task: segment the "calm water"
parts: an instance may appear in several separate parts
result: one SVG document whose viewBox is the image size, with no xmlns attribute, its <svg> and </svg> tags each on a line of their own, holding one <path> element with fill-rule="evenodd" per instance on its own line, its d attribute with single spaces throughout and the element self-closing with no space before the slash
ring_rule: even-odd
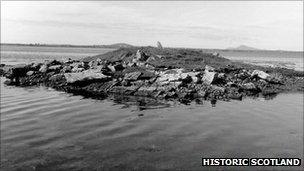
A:
<svg viewBox="0 0 304 171">
<path fill-rule="evenodd" d="M 9 65 L 13 65 L 21 63 L 44 62 L 42 61 L 54 59 L 61 60 L 66 60 L 69 58 L 75 59 L 79 59 L 88 56 L 93 56 L 95 55 L 105 53 L 113 50 L 115 49 L 95 48 L 86 48 L 64 47 L 41 47 L 21 46 L 1 45 L 1 63 L 3 63 Z"/>
<path fill-rule="evenodd" d="M 266 167 L 262 168 L 255 167 L 233 168 L 202 168 L 201 163 L 201 157 L 292 157 L 303 158 L 303 93 L 281 94 L 269 100 L 263 98 L 247 99 L 240 101 L 223 102 L 219 101 L 214 108 L 208 101 L 201 104 L 182 105 L 176 102 L 154 101 L 148 99 L 113 97 L 102 100 L 96 100 L 73 95 L 43 87 L 29 87 L 25 88 L 5 86 L 1 77 L 1 170 L 112 170 L 202 170 L 206 169 L 217 170 L 234 170 L 238 169 L 265 170 L 300 170 L 301 168 Z M 89 54 L 85 50 L 82 54 Z"/>
<path fill-rule="evenodd" d="M 298 70 L 300 71 L 304 71 L 304 56 L 303 52 L 278 51 L 230 51 L 224 50 L 226 51 L 217 51 L 221 54 L 220 55 L 224 57 L 235 61 L 239 61 L 251 64 L 259 65 L 263 66 L 280 67 Z M 209 51 L 214 52 L 214 50 L 206 50 Z"/>
</svg>

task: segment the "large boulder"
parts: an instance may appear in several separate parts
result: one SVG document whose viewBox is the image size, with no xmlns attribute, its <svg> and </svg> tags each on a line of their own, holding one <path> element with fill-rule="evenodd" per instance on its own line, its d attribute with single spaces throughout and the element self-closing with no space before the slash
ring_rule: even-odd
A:
<svg viewBox="0 0 304 171">
<path fill-rule="evenodd" d="M 33 69 L 31 66 L 32 65 L 20 64 L 14 66 L 8 67 L 4 69 L 5 75 L 8 78 L 13 78 L 26 76 L 27 72 Z"/>
<path fill-rule="evenodd" d="M 181 75 L 184 70 L 185 69 L 170 69 L 172 70 L 168 70 L 164 72 L 162 72 L 158 75 L 160 76 L 157 80 L 157 82 L 163 82 L 167 81 L 165 82 L 178 81 L 181 77 L 182 79 Z"/>
<path fill-rule="evenodd" d="M 215 72 L 210 72 L 209 70 L 205 70 L 204 73 L 203 77 L 202 78 L 202 82 L 208 84 L 209 85 L 213 83 L 215 81 L 217 73 Z"/>
<path fill-rule="evenodd" d="M 51 71 L 59 71 L 62 67 L 62 65 L 52 65 L 54 66 L 50 66 L 48 69 Z"/>
<path fill-rule="evenodd" d="M 124 79 L 125 80 L 131 81 L 135 81 L 138 80 L 138 79 L 142 73 L 138 71 L 134 71 L 136 72 L 133 72 L 125 74 Z"/>
<path fill-rule="evenodd" d="M 97 80 L 108 79 L 109 77 L 103 74 L 97 70 L 90 69 L 82 72 L 72 73 L 65 73 L 64 75 L 66 79 L 67 83 L 72 83 L 86 81 L 93 80 Z"/>
<path fill-rule="evenodd" d="M 270 75 L 263 71 L 258 70 L 254 70 L 251 75 L 252 77 L 256 76 L 262 79 L 268 79 L 266 78 L 270 76 Z"/>
<path fill-rule="evenodd" d="M 25 74 L 28 76 L 30 76 L 34 74 L 34 71 L 29 71 Z"/>
<path fill-rule="evenodd" d="M 241 84 L 241 88 L 243 88 L 245 90 L 249 91 L 253 91 L 257 90 L 257 87 L 255 85 L 255 83 L 254 85 L 251 81 L 250 83 L 246 83 L 242 85 Z"/>
<path fill-rule="evenodd" d="M 198 81 L 198 77 L 196 76 L 200 73 L 198 72 L 184 72 L 186 73 L 181 73 L 181 76 L 183 80 L 187 78 L 187 77 L 191 77 L 192 81 L 195 83 L 199 82 Z"/>
<path fill-rule="evenodd" d="M 133 58 L 133 62 L 135 62 L 135 63 L 139 61 L 143 61 L 141 62 L 146 61 L 147 61 L 147 60 L 149 57 L 147 54 L 140 50 L 138 50 L 134 59 Z"/>
<path fill-rule="evenodd" d="M 198 81 L 197 74 L 198 76 L 199 72 L 184 72 L 184 69 L 172 69 L 160 73 L 159 76 L 156 81 L 157 82 L 160 84 L 166 84 L 170 82 L 174 82 L 181 81 L 187 79 L 187 81 L 190 76 L 193 82 L 197 82 Z"/>
</svg>

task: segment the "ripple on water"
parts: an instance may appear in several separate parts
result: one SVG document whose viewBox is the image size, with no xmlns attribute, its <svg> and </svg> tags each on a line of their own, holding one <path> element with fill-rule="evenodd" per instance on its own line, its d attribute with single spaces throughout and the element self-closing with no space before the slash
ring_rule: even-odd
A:
<svg viewBox="0 0 304 171">
<path fill-rule="evenodd" d="M 156 101 L 131 97 L 113 97 L 103 100 L 96 100 L 68 94 L 41 87 L 21 88 L 4 86 L 1 82 L 1 148 L 5 150 L 2 154 L 1 163 L 3 168 L 8 168 L 12 166 L 16 168 L 25 168 L 31 166 L 46 168 L 52 166 L 60 168 L 81 169 L 111 168 L 115 166 L 130 169 L 134 168 L 159 169 L 201 169 L 200 160 L 201 156 L 208 157 L 301 157 L 303 149 L 303 94 L 281 94 L 272 100 L 254 99 L 249 98 L 242 101 L 218 102 L 214 108 L 209 102 L 205 102 L 201 105 L 196 104 L 184 105 L 174 102 Z M 57 162 L 59 158 L 64 162 Z"/>
</svg>

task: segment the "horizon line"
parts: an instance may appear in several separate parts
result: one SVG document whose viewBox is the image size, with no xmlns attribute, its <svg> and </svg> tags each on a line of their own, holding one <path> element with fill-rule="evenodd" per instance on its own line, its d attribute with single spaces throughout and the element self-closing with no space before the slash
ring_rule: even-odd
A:
<svg viewBox="0 0 304 171">
<path fill-rule="evenodd" d="M 135 45 L 127 43 L 117 42 L 119 43 L 105 44 L 70 44 L 64 43 L 66 44 L 48 43 L 2 43 L 1 41 L 0 45 L 16 45 L 35 46 L 70 46 L 81 47 L 85 47 L 104 46 L 109 46 L 117 44 L 125 44 L 136 47 L 141 47 L 150 46 L 155 47 L 157 46 L 149 45 Z M 256 48 L 254 49 L 256 50 L 250 50 L 232 49 L 237 47 L 218 48 L 198 48 L 190 47 L 168 46 L 164 46 L 164 48 L 181 48 L 194 49 L 198 49 L 217 50 L 223 50 L 242 51 L 277 51 L 296 52 L 304 52 L 304 50 L 293 50 L 275 49 L 277 50 L 271 49 L 260 49 Z M 240 45 L 236 47 L 242 46 L 246 46 L 252 48 L 254 48 L 243 44 Z"/>
</svg>

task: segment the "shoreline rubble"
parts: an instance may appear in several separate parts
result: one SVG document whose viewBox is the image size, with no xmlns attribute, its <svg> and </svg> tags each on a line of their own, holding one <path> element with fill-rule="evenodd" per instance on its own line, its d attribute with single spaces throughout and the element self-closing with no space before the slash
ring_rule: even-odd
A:
<svg viewBox="0 0 304 171">
<path fill-rule="evenodd" d="M 0 68 L 1 75 L 9 79 L 4 82 L 8 85 L 21 86 L 27 86 L 42 85 L 64 91 L 79 94 L 85 94 L 88 96 L 106 96 L 110 94 L 147 97 L 157 99 L 177 99 L 183 103 L 188 103 L 192 101 L 207 100 L 226 100 L 235 99 L 240 100 L 244 97 L 249 96 L 257 96 L 261 95 L 265 96 L 290 91 L 304 91 L 304 73 L 284 69 L 260 67 L 246 64 L 234 63 L 227 59 L 223 58 L 218 55 L 208 54 L 201 51 L 188 49 L 176 49 L 145 47 L 137 48 L 133 48 L 122 48 L 115 51 L 93 57 L 84 58 L 82 61 L 70 60 L 63 62 L 54 60 L 41 63 L 35 63 L 24 65 L 7 66 L 2 64 Z"/>
</svg>

